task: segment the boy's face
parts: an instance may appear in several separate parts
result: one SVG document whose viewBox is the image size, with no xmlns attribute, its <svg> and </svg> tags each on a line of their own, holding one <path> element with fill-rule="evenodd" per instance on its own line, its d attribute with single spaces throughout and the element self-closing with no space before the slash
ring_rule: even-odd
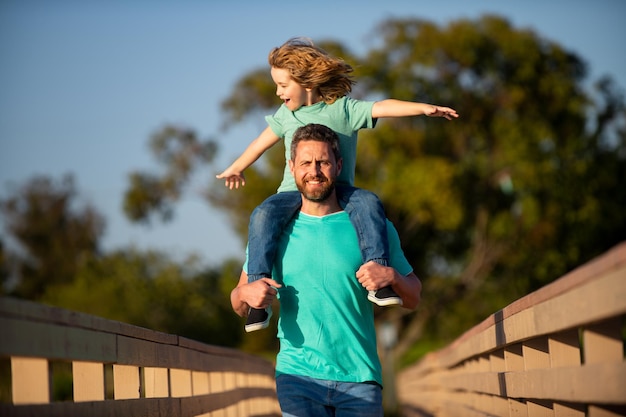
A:
<svg viewBox="0 0 626 417">
<path fill-rule="evenodd" d="M 271 67 L 271 76 L 277 87 L 276 94 L 284 103 L 290 111 L 294 111 L 307 104 L 308 90 L 293 80 L 288 70 L 279 68 Z"/>
</svg>

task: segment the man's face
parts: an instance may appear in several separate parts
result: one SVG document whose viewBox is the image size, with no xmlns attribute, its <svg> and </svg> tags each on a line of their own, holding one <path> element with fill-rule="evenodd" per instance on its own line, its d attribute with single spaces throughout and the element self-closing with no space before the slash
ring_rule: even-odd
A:
<svg viewBox="0 0 626 417">
<path fill-rule="evenodd" d="M 333 192 L 335 185 L 335 181 L 340 172 L 342 161 L 336 161 L 331 148 L 327 143 L 316 141 L 303 141 L 298 143 L 296 150 L 296 157 L 294 161 L 289 160 L 289 165 L 298 189 L 307 200 L 315 202 L 321 202 L 326 200 Z"/>
</svg>

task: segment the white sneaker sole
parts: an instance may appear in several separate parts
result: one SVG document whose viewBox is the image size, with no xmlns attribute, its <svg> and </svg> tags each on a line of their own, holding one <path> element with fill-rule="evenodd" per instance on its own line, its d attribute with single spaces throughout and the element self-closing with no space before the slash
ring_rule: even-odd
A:
<svg viewBox="0 0 626 417">
<path fill-rule="evenodd" d="M 368 300 L 375 304 L 376 304 L 382 307 L 393 305 L 400 305 L 400 307 L 403 303 L 401 298 L 399 297 L 391 297 L 383 299 L 380 299 L 375 296 L 375 292 L 371 291 L 373 292 L 368 293 Z"/>
</svg>

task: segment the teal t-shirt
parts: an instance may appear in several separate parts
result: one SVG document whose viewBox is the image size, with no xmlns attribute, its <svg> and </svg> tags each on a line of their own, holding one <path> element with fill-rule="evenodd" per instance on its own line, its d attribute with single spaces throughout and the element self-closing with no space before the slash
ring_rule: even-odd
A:
<svg viewBox="0 0 626 417">
<path fill-rule="evenodd" d="M 377 352 L 373 310 L 373 305 L 367 298 L 367 292 L 356 279 L 356 272 L 362 263 L 356 232 L 345 211 L 319 217 L 298 213 L 281 235 L 273 278 L 283 286 L 277 290 L 280 303 L 280 316 L 278 324 L 278 337 L 280 341 L 280 350 L 277 356 L 276 374 L 302 375 L 314 378 L 347 382 L 360 382 L 375 381 L 382 385 L 381 367 Z M 396 229 L 387 221 L 390 250 L 390 264 L 401 274 L 405 275 L 411 272 L 412 268 L 404 256 Z"/>
<path fill-rule="evenodd" d="M 330 105 L 323 102 L 319 102 L 309 106 L 303 106 L 292 113 L 283 103 L 273 116 L 266 116 L 266 120 L 269 126 L 277 136 L 284 139 L 285 151 L 285 167 L 282 181 L 277 192 L 292 191 L 297 191 L 294 179 L 291 173 L 287 162 L 290 158 L 290 147 L 293 135 L 297 128 L 312 123 L 322 124 L 333 130 L 338 134 L 340 142 L 340 149 L 343 160 L 343 166 L 342 171 L 338 178 L 338 182 L 350 185 L 354 184 L 356 161 L 357 137 L 358 130 L 365 128 L 371 128 L 375 127 L 375 121 L 371 116 L 373 101 L 361 101 L 344 96 Z"/>
</svg>

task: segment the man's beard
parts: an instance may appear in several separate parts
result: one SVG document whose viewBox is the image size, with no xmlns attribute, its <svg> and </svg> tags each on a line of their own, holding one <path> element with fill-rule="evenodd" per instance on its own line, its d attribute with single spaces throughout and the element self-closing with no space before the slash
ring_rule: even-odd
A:
<svg viewBox="0 0 626 417">
<path fill-rule="evenodd" d="M 322 202 L 327 200 L 332 194 L 335 188 L 335 184 L 334 181 L 329 180 L 324 176 L 318 176 L 320 177 L 308 178 L 301 182 L 297 182 L 296 185 L 299 191 L 300 191 L 304 198 L 312 202 Z M 305 186 L 305 185 L 308 180 L 316 180 L 323 181 L 320 186 L 316 187 L 315 191 L 308 191 Z"/>
</svg>

